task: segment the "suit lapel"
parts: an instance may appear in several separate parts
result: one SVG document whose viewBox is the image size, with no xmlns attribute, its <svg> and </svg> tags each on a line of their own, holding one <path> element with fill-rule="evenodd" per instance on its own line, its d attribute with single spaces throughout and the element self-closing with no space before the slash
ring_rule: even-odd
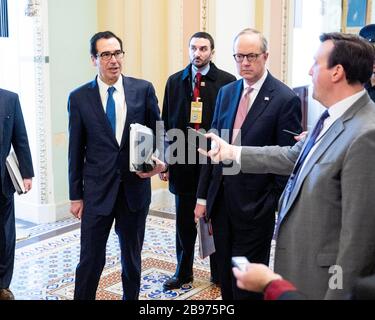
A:
<svg viewBox="0 0 375 320">
<path fill-rule="evenodd" d="M 123 76 L 123 84 L 125 96 L 126 106 L 126 120 L 122 136 L 120 147 L 120 149 L 124 147 L 126 140 L 127 142 L 130 125 L 131 124 L 135 122 L 134 118 L 135 112 L 135 107 L 136 91 L 133 86 L 131 82 L 132 82 L 130 78 L 126 77 Z"/>
<path fill-rule="evenodd" d="M 311 171 L 313 167 L 317 162 L 323 154 L 344 130 L 344 127 L 342 119 L 338 119 L 329 129 L 323 137 L 321 142 L 317 148 L 316 148 L 311 156 L 306 163 L 299 175 L 297 179 L 296 184 L 290 196 L 286 210 L 289 210 L 292 204 L 295 200 L 303 183 L 307 176 Z"/>
<path fill-rule="evenodd" d="M 224 116 L 224 124 L 223 128 L 227 128 L 230 129 L 230 141 L 231 141 L 233 133 L 233 127 L 238 107 L 241 97 L 243 89 L 243 81 L 242 79 L 237 81 L 233 89 L 233 91 L 230 97 L 234 97 L 228 102 L 228 107 Z"/>
<path fill-rule="evenodd" d="M 241 128 L 241 134 L 243 138 L 250 129 L 251 129 L 252 125 L 257 119 L 265 110 L 272 98 L 274 87 L 272 77 L 269 73 L 258 94 L 249 111 Z"/>
<path fill-rule="evenodd" d="M 97 117 L 104 127 L 106 132 L 117 145 L 118 145 L 116 138 L 113 133 L 112 129 L 106 115 L 104 111 L 104 107 L 103 107 L 99 91 L 99 87 L 97 83 L 97 82 L 96 78 L 91 84 L 88 89 L 88 100 L 93 109 L 93 112 L 96 113 Z"/>
</svg>

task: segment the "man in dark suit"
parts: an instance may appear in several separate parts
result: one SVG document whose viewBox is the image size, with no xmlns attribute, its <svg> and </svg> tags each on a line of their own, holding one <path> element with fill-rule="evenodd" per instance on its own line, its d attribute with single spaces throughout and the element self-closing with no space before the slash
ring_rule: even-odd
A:
<svg viewBox="0 0 375 320">
<path fill-rule="evenodd" d="M 30 190 L 32 186 L 32 178 L 34 175 L 30 150 L 25 126 L 18 95 L 8 91 L 0 89 L 0 154 L 1 182 L 0 186 L 1 190 L 0 195 L 0 300 L 13 300 L 14 296 L 9 289 L 13 273 L 15 249 L 16 238 L 14 208 L 14 195 L 15 189 L 13 185 L 6 166 L 6 159 L 12 145 L 18 159 L 21 174 L 26 192 Z"/>
<path fill-rule="evenodd" d="M 222 298 L 226 300 L 230 299 L 259 298 L 259 294 L 250 294 L 237 288 L 233 279 L 231 268 L 231 256 L 245 256 L 252 262 L 259 262 L 268 264 L 270 252 L 271 239 L 273 234 L 277 202 L 286 181 L 285 177 L 268 174 L 262 175 L 246 174 L 227 168 L 222 164 L 208 165 L 202 170 L 197 194 L 198 198 L 207 199 L 207 209 L 198 203 L 196 210 L 196 219 L 206 214 L 212 221 L 217 260 L 220 261 L 219 268 Z M 274 144 L 281 145 L 293 145 L 295 141 L 292 135 L 282 131 L 287 129 L 298 133 L 302 131 L 300 101 L 290 88 L 273 77 L 266 69 L 265 65 L 268 58 L 267 41 L 258 31 L 251 29 L 244 29 L 234 40 L 234 58 L 237 64 L 238 73 L 244 78 L 221 88 L 218 95 L 212 127 L 236 144 L 248 146 L 261 146 Z"/>
<path fill-rule="evenodd" d="M 186 133 L 187 126 L 208 131 L 211 125 L 217 93 L 222 86 L 236 80 L 234 76 L 217 68 L 211 61 L 214 54 L 214 41 L 210 34 L 203 32 L 197 32 L 190 38 L 189 47 L 190 64 L 184 69 L 170 76 L 166 84 L 162 115 L 166 130 L 179 129 Z M 197 232 L 194 220 L 194 210 L 197 199 L 196 194 L 200 170 L 201 166 L 195 148 L 190 148 L 186 140 L 185 149 L 185 163 L 177 163 L 169 166 L 169 172 L 161 174 L 161 179 L 167 181 L 169 178 L 169 190 L 175 195 L 176 211 L 176 244 L 177 266 L 174 276 L 163 283 L 166 290 L 178 288 L 183 284 L 193 280 L 193 271 L 194 248 Z M 213 254 L 210 258 L 211 270 L 211 280 L 217 283 L 216 266 Z M 194 105 L 201 106 L 198 112 L 198 120 L 194 121 Z M 195 163 L 188 163 L 189 153 L 193 155 Z"/>
<path fill-rule="evenodd" d="M 147 126 L 156 132 L 156 122 L 160 120 L 160 114 L 154 89 L 151 83 L 141 80 L 123 76 L 121 72 L 124 53 L 121 40 L 110 31 L 96 33 L 91 40 L 91 60 L 98 70 L 97 78 L 70 93 L 68 105 L 69 117 L 69 184 L 72 215 L 82 219 L 81 232 L 81 249 L 80 260 L 76 272 L 75 299 L 95 299 L 96 292 L 101 273 L 105 264 L 105 252 L 106 244 L 113 221 L 115 220 L 115 230 L 119 238 L 121 251 L 123 299 L 129 300 L 138 299 L 140 287 L 141 263 L 141 251 L 144 238 L 145 224 L 151 198 L 150 177 L 165 169 L 165 164 L 156 159 L 157 166 L 149 173 L 134 173 L 129 171 L 129 129 L 131 123 L 139 123 Z"/>
</svg>

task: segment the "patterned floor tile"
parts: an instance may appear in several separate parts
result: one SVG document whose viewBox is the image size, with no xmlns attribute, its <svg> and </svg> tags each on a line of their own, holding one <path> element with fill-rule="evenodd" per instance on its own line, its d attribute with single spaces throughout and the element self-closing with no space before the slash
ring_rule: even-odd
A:
<svg viewBox="0 0 375 320">
<path fill-rule="evenodd" d="M 16 255 L 14 276 L 11 288 L 17 299 L 30 300 L 59 300 L 72 299 L 74 290 L 74 280 L 75 269 L 79 259 L 79 246 L 80 230 L 78 228 L 71 231 L 16 249 Z M 175 221 L 149 215 L 147 219 L 145 239 L 142 255 L 142 288 L 139 299 L 220 299 L 220 289 L 209 282 L 209 266 L 208 259 L 203 260 L 198 257 L 198 247 L 196 247 L 196 256 L 194 264 L 194 282 L 178 290 L 163 292 L 161 284 L 173 274 L 176 266 L 175 247 Z M 119 259 L 120 251 L 117 237 L 113 229 L 111 231 L 107 246 L 106 264 L 100 282 L 97 295 L 97 299 L 121 299 L 122 292 L 121 283 L 121 267 Z M 76 219 L 61 224 L 66 225 L 72 222 L 76 223 Z"/>
</svg>

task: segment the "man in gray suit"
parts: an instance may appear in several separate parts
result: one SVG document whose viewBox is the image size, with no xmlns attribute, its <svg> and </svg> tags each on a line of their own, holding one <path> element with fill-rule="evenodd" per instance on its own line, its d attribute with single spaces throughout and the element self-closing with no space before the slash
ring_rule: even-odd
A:
<svg viewBox="0 0 375 320">
<path fill-rule="evenodd" d="M 217 145 L 209 153 L 213 161 L 235 160 L 241 164 L 241 171 L 255 173 L 271 173 L 291 176 L 280 200 L 277 228 L 277 241 L 275 257 L 275 271 L 294 283 L 308 299 L 343 299 L 347 298 L 357 278 L 372 274 L 375 270 L 375 169 L 375 105 L 370 99 L 363 86 L 369 79 L 372 73 L 374 49 L 369 43 L 355 35 L 335 33 L 321 35 L 321 44 L 314 58 L 315 61 L 310 71 L 314 87 L 312 96 L 327 109 L 323 116 L 306 138 L 292 147 L 269 146 L 265 147 L 244 147 L 232 146 L 213 134 L 208 135 Z"/>
</svg>

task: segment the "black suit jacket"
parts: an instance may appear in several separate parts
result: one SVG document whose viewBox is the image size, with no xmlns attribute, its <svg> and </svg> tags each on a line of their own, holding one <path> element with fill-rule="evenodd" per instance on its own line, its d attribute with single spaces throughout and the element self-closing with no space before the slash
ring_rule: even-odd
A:
<svg viewBox="0 0 375 320">
<path fill-rule="evenodd" d="M 134 173 L 129 171 L 129 138 L 130 124 L 139 123 L 147 126 L 156 132 L 156 122 L 160 120 L 160 112 L 157 99 L 152 84 L 146 81 L 123 76 L 123 83 L 127 107 L 126 114 L 126 121 L 122 138 L 121 144 L 119 145 L 112 131 L 101 101 L 97 79 L 82 86 L 71 93 L 68 100 L 69 122 L 69 178 L 70 200 L 84 199 L 84 212 L 99 215 L 109 215 L 115 203 L 121 181 L 125 181 L 124 196 L 131 211 L 139 210 L 150 204 L 151 198 L 151 192 L 150 179 L 141 179 Z"/>
<path fill-rule="evenodd" d="M 189 125 L 195 127 L 190 123 L 190 113 L 192 97 L 192 77 L 191 70 L 192 66 L 190 63 L 185 69 L 170 76 L 166 84 L 163 106 L 162 117 L 166 130 L 175 129 L 179 129 L 184 131 L 186 137 L 186 127 Z M 227 84 L 236 80 L 233 75 L 219 69 L 211 62 L 208 74 L 202 77 L 205 86 L 201 86 L 200 93 L 203 104 L 203 111 L 202 124 L 199 126 L 207 131 L 210 129 L 215 107 L 216 98 L 220 88 Z M 176 194 L 195 195 L 197 188 L 200 170 L 200 165 L 175 164 L 169 167 L 169 188 L 172 193 Z M 188 163 L 188 152 L 196 152 L 194 149 L 190 148 L 186 142 L 185 147 L 185 163 Z"/>
<path fill-rule="evenodd" d="M 18 159 L 21 174 L 23 178 L 32 178 L 34 175 L 31 155 L 29 146 L 28 139 L 23 117 L 18 95 L 12 92 L 0 89 L 0 156 L 1 178 L 1 186 L 2 192 L 5 197 L 10 197 L 15 191 L 15 190 L 5 164 L 12 144 Z"/>
<path fill-rule="evenodd" d="M 205 165 L 202 170 L 197 193 L 198 198 L 207 199 L 207 218 L 214 214 L 212 210 L 222 182 L 225 182 L 225 191 L 230 193 L 232 207 L 238 217 L 236 221 L 239 227 L 244 224 L 260 221 L 264 218 L 271 219 L 270 213 L 275 211 L 278 199 L 286 183 L 286 178 L 270 174 L 246 174 L 241 172 L 235 175 L 227 175 L 223 179 L 223 163 L 212 165 Z M 295 143 L 293 136 L 281 130 L 286 129 L 296 132 L 301 132 L 301 104 L 300 100 L 291 89 L 268 73 L 268 75 L 247 116 L 241 130 L 241 142 L 242 146 L 291 145 Z M 229 129 L 229 141 L 231 141 L 234 122 L 238 106 L 243 90 L 243 80 L 241 79 L 222 88 L 218 96 L 212 128 L 217 129 L 220 134 L 226 134 L 222 129 Z"/>
</svg>

